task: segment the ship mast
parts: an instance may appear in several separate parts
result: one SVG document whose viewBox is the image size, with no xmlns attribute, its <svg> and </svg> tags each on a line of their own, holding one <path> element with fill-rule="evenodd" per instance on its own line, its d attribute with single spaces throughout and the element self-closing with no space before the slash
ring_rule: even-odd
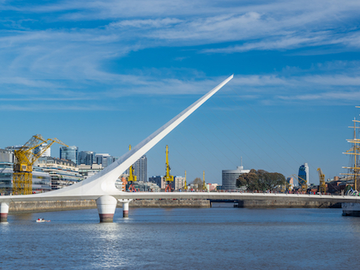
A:
<svg viewBox="0 0 360 270">
<path fill-rule="evenodd" d="M 352 156 L 354 161 L 351 167 L 342 167 L 349 170 L 349 173 L 342 173 L 342 175 L 345 175 L 352 176 L 354 180 L 354 189 L 358 191 L 359 189 L 359 184 L 358 182 L 360 174 L 359 173 L 360 169 L 359 162 L 360 149 L 359 145 L 360 143 L 360 139 L 357 138 L 357 130 L 360 126 L 358 126 L 359 120 L 354 119 L 353 121 L 354 125 L 349 127 L 354 129 L 353 134 L 353 139 L 347 139 L 348 142 L 352 144 L 352 147 L 347 151 L 342 154 L 347 154 Z"/>
</svg>

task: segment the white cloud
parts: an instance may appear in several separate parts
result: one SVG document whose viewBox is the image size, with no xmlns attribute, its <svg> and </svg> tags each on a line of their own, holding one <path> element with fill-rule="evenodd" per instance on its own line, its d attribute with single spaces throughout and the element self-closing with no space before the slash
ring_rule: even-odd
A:
<svg viewBox="0 0 360 270">
<path fill-rule="evenodd" d="M 140 20 L 126 20 L 115 22 L 109 24 L 109 27 L 138 27 L 136 28 L 145 27 L 151 27 L 158 28 L 176 24 L 177 24 L 183 21 L 178 19 L 172 18 L 165 18 L 163 19 L 158 19 L 152 20 L 154 19 Z"/>
</svg>

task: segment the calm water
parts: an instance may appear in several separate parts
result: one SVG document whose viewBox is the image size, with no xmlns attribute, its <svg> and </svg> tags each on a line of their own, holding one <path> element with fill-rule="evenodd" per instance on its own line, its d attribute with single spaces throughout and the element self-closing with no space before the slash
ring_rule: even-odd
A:
<svg viewBox="0 0 360 270">
<path fill-rule="evenodd" d="M 99 224 L 97 210 L 87 210 L 17 215 L 9 215 L 8 224 L 0 224 L 1 242 L 0 269 L 165 269 L 329 269 L 359 268 L 360 240 L 360 218 L 342 217 L 340 209 L 257 209 L 212 208 L 208 209 L 130 209 L 130 219 L 121 218 L 122 211 L 118 208 L 112 224 Z M 37 217 L 49 218 L 51 223 L 35 223 Z"/>
</svg>

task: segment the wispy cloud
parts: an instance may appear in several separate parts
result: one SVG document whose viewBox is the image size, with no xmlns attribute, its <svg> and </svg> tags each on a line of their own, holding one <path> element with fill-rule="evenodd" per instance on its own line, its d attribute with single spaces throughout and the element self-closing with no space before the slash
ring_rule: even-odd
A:
<svg viewBox="0 0 360 270">
<path fill-rule="evenodd" d="M 210 78 L 198 70 L 199 74 L 193 73 L 193 79 L 177 77 L 170 71 L 163 72 L 159 66 L 150 71 L 109 68 L 106 63 L 125 57 L 131 52 L 154 47 L 163 47 L 192 46 L 193 50 L 209 54 L 218 53 L 240 53 L 257 50 L 284 50 L 329 45 L 354 50 L 359 48 L 360 34 L 357 27 L 360 7 L 359 1 L 347 1 L 341 3 L 337 1 L 279 1 L 271 2 L 256 1 L 248 3 L 198 0 L 192 1 L 142 1 L 138 2 L 110 1 L 105 2 L 81 1 L 60 1 L 43 5 L 3 2 L 0 6 L 3 10 L 13 10 L 13 17 L 0 21 L 5 26 L 0 32 L 0 58 L 2 62 L 0 69 L 0 97 L 3 101 L 40 100 L 99 100 L 108 97 L 117 98 L 128 95 L 162 95 L 201 94 L 221 79 L 215 76 Z M 259 98 L 259 92 L 268 99 L 283 101 L 304 97 L 316 97 L 316 94 L 308 93 L 307 87 L 328 95 L 328 99 L 332 98 L 335 86 L 347 87 L 347 96 L 356 95 L 360 80 L 358 71 L 355 66 L 340 67 L 347 72 L 337 73 L 329 67 L 314 67 L 313 74 L 303 70 L 285 70 L 271 74 L 235 75 L 232 86 L 241 89 L 246 96 Z M 25 10 L 28 17 L 25 21 L 22 15 Z M 300 89 L 305 94 L 296 95 Z M 352 31 L 343 31 L 351 27 Z M 176 60 L 185 59 L 179 56 Z M 202 45 L 201 49 L 195 46 Z"/>
<path fill-rule="evenodd" d="M 109 27 L 119 28 L 117 27 L 138 27 L 136 28 L 145 27 L 151 27 L 158 28 L 176 24 L 182 22 L 181 20 L 172 18 L 163 18 L 165 19 L 160 19 L 134 20 L 125 20 L 111 23 L 110 22 Z"/>
</svg>

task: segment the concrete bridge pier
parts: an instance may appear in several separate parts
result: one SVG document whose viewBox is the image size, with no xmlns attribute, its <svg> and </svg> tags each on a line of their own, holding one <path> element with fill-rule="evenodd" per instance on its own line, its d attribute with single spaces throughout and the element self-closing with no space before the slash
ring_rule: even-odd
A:
<svg viewBox="0 0 360 270">
<path fill-rule="evenodd" d="M 131 199 L 119 199 L 119 201 L 123 203 L 123 218 L 128 218 L 129 208 L 129 203 L 133 200 Z"/>
<path fill-rule="evenodd" d="M 105 195 L 100 197 L 96 200 L 98 212 L 99 213 L 100 223 L 109 222 L 113 222 L 113 217 L 116 209 L 117 201 L 114 197 L 107 195 Z"/>
<path fill-rule="evenodd" d="M 1 224 L 3 222 L 7 222 L 7 218 L 9 210 L 9 203 L 3 202 L 1 202 L 0 207 L 0 220 Z"/>
</svg>

